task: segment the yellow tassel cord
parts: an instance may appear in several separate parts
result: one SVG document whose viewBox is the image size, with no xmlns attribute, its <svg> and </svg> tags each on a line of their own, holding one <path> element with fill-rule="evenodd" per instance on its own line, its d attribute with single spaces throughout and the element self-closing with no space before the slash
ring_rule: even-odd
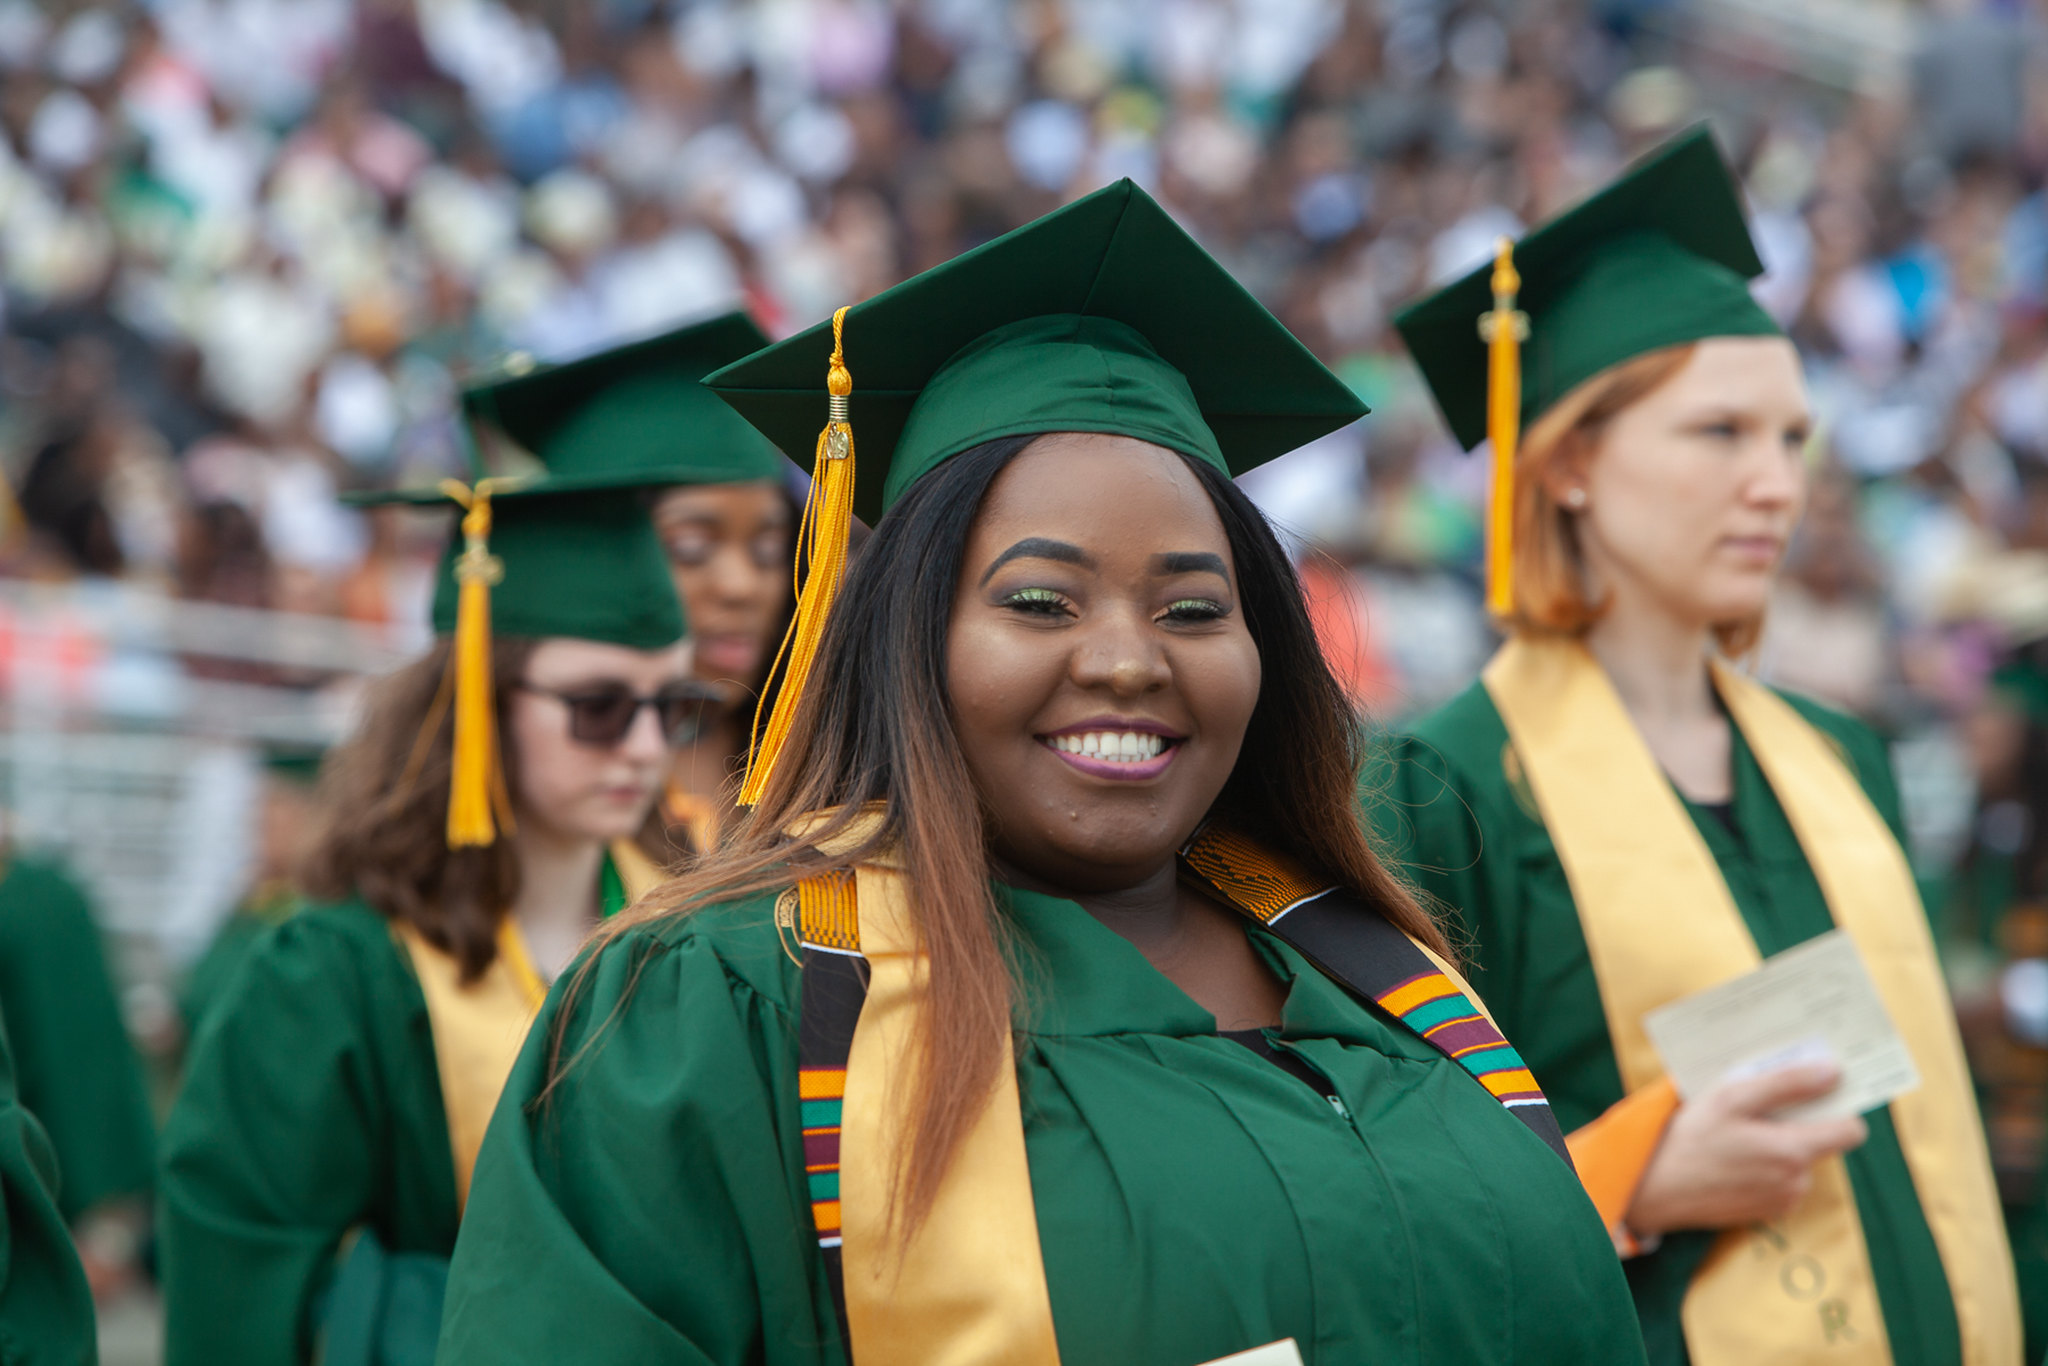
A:
<svg viewBox="0 0 2048 1366">
<path fill-rule="evenodd" d="M 751 759 L 738 800 L 742 807 L 756 804 L 764 791 L 786 738 L 843 577 L 847 559 L 855 481 L 854 441 L 850 422 L 851 378 L 843 357 L 843 325 L 847 309 L 841 307 L 833 316 L 834 345 L 828 368 L 828 421 L 818 437 L 811 486 L 797 540 L 797 610 L 777 654 L 771 677 L 780 672 L 781 688 L 764 730 L 758 703 L 752 731 Z"/>
<path fill-rule="evenodd" d="M 441 491 L 464 508 L 462 529 L 466 545 L 453 570 L 458 583 L 458 605 L 450 660 L 454 706 L 452 770 L 446 836 L 448 848 L 485 847 L 495 843 L 498 825 L 511 830 L 513 823 L 502 772 L 496 728 L 491 660 L 490 593 L 504 575 L 503 562 L 488 551 L 492 481 L 484 478 L 471 487 L 454 480 L 442 481 Z"/>
<path fill-rule="evenodd" d="M 1500 238 L 1491 283 L 1495 307 L 1479 318 L 1479 334 L 1488 345 L 1488 433 L 1494 455 L 1488 524 L 1487 606 L 1496 617 L 1506 617 L 1514 611 L 1513 562 L 1514 470 L 1519 433 L 1519 411 L 1521 402 L 1520 345 L 1529 335 L 1529 319 L 1515 307 L 1521 281 L 1513 263 L 1511 240 Z"/>
</svg>

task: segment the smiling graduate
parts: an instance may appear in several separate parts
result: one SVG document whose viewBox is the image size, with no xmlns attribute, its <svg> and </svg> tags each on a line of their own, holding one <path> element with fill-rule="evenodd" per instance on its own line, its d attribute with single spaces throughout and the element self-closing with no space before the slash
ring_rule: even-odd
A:
<svg viewBox="0 0 2048 1366">
<path fill-rule="evenodd" d="M 1440 932 L 1375 858 L 1350 805 L 1358 758 L 1352 717 L 1317 649 L 1288 560 L 1231 477 L 1361 416 L 1356 398 L 1139 190 L 1123 181 L 901 285 L 707 380 L 785 450 L 816 458 L 807 576 L 783 677 L 743 794 L 754 810 L 721 851 L 611 933 L 557 986 L 519 1062 L 484 1150 L 451 1274 L 442 1363 L 1039 1363 L 1187 1366 L 1291 1338 L 1307 1362 L 1636 1363 L 1641 1352 L 1622 1276 L 1539 1091 L 1449 966 Z M 856 510 L 875 532 L 849 568 L 843 540 Z"/>
</svg>

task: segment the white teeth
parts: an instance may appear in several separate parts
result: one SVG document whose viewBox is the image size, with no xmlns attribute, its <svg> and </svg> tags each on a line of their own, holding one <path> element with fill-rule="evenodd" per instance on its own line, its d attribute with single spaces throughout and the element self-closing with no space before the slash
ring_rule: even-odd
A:
<svg viewBox="0 0 2048 1366">
<path fill-rule="evenodd" d="M 1050 745 L 1061 752 L 1113 762 L 1143 762 L 1158 757 L 1168 747 L 1165 738 L 1157 735 L 1134 732 L 1090 732 L 1080 735 L 1063 735 L 1050 738 Z"/>
</svg>

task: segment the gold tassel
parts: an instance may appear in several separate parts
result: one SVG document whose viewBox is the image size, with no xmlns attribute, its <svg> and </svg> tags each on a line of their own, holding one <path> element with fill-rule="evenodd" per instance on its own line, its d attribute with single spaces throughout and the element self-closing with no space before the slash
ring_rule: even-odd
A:
<svg viewBox="0 0 2048 1366">
<path fill-rule="evenodd" d="M 446 495 L 465 509 L 462 524 L 465 546 L 453 569 L 458 585 L 458 604 L 449 667 L 452 673 L 454 710 L 451 785 L 446 832 L 448 848 L 487 847 L 495 842 L 498 824 L 509 830 L 514 826 L 501 768 L 495 714 L 491 659 L 490 593 L 504 575 L 503 561 L 489 552 L 491 479 L 481 479 L 472 487 L 447 479 L 439 486 Z"/>
<path fill-rule="evenodd" d="M 843 322 L 848 309 L 841 307 L 833 316 L 834 347 L 828 364 L 828 421 L 818 437 L 811 485 L 797 539 L 797 610 L 778 652 L 770 678 L 781 672 L 781 688 L 764 730 L 758 703 L 751 735 L 751 757 L 738 800 L 743 807 L 759 802 L 787 736 L 843 575 L 847 559 L 855 481 L 854 441 L 850 421 L 851 378 L 843 357 Z"/>
<path fill-rule="evenodd" d="M 1479 318 L 1479 334 L 1488 346 L 1488 432 L 1493 454 L 1493 472 L 1489 505 L 1487 553 L 1487 607 L 1493 615 L 1502 619 L 1512 614 L 1515 603 L 1513 575 L 1514 467 L 1519 434 L 1519 411 L 1521 402 L 1520 345 L 1529 335 L 1529 317 L 1515 308 L 1521 281 L 1513 263 L 1513 243 L 1504 236 L 1499 239 L 1491 285 L 1495 306 Z"/>
</svg>

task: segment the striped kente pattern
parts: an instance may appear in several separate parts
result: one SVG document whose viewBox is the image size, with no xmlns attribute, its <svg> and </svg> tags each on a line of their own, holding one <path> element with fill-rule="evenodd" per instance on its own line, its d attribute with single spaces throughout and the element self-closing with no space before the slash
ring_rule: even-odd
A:
<svg viewBox="0 0 2048 1366">
<path fill-rule="evenodd" d="M 1378 1004 L 1471 1073 L 1502 1104 L 1509 1107 L 1547 1103 L 1537 1083 L 1522 1058 L 1446 974 L 1432 969 L 1409 978 L 1373 998 Z"/>
<path fill-rule="evenodd" d="M 1228 830 L 1210 825 L 1202 829 L 1182 853 L 1190 867 L 1240 908 L 1269 925 L 1291 909 L 1330 890 L 1329 881 L 1317 879 L 1290 860 Z"/>
<path fill-rule="evenodd" d="M 808 945 L 844 953 L 859 953 L 856 875 L 851 869 L 839 869 L 800 880 L 797 886 L 800 907 L 799 938 Z"/>
<path fill-rule="evenodd" d="M 802 1067 L 799 1072 L 800 1109 L 807 1183 L 817 1237 L 821 1247 L 838 1247 L 841 1240 L 841 1211 L 839 1189 L 840 1139 L 846 1070 L 842 1067 Z"/>
<path fill-rule="evenodd" d="M 808 1018 L 814 1014 L 809 996 L 820 973 L 840 973 L 846 969 L 819 962 L 806 975 L 806 1046 L 799 1068 L 799 1099 L 806 1175 L 819 1247 L 834 1250 L 841 1244 L 840 1153 L 846 1062 L 858 1009 L 858 993 L 847 1003 L 852 1009 L 841 1019 Z M 838 870 L 801 880 L 797 885 L 798 915 L 797 932 L 808 959 L 838 956 L 827 961 L 844 965 L 859 949 L 856 875 L 850 870 Z"/>
</svg>

